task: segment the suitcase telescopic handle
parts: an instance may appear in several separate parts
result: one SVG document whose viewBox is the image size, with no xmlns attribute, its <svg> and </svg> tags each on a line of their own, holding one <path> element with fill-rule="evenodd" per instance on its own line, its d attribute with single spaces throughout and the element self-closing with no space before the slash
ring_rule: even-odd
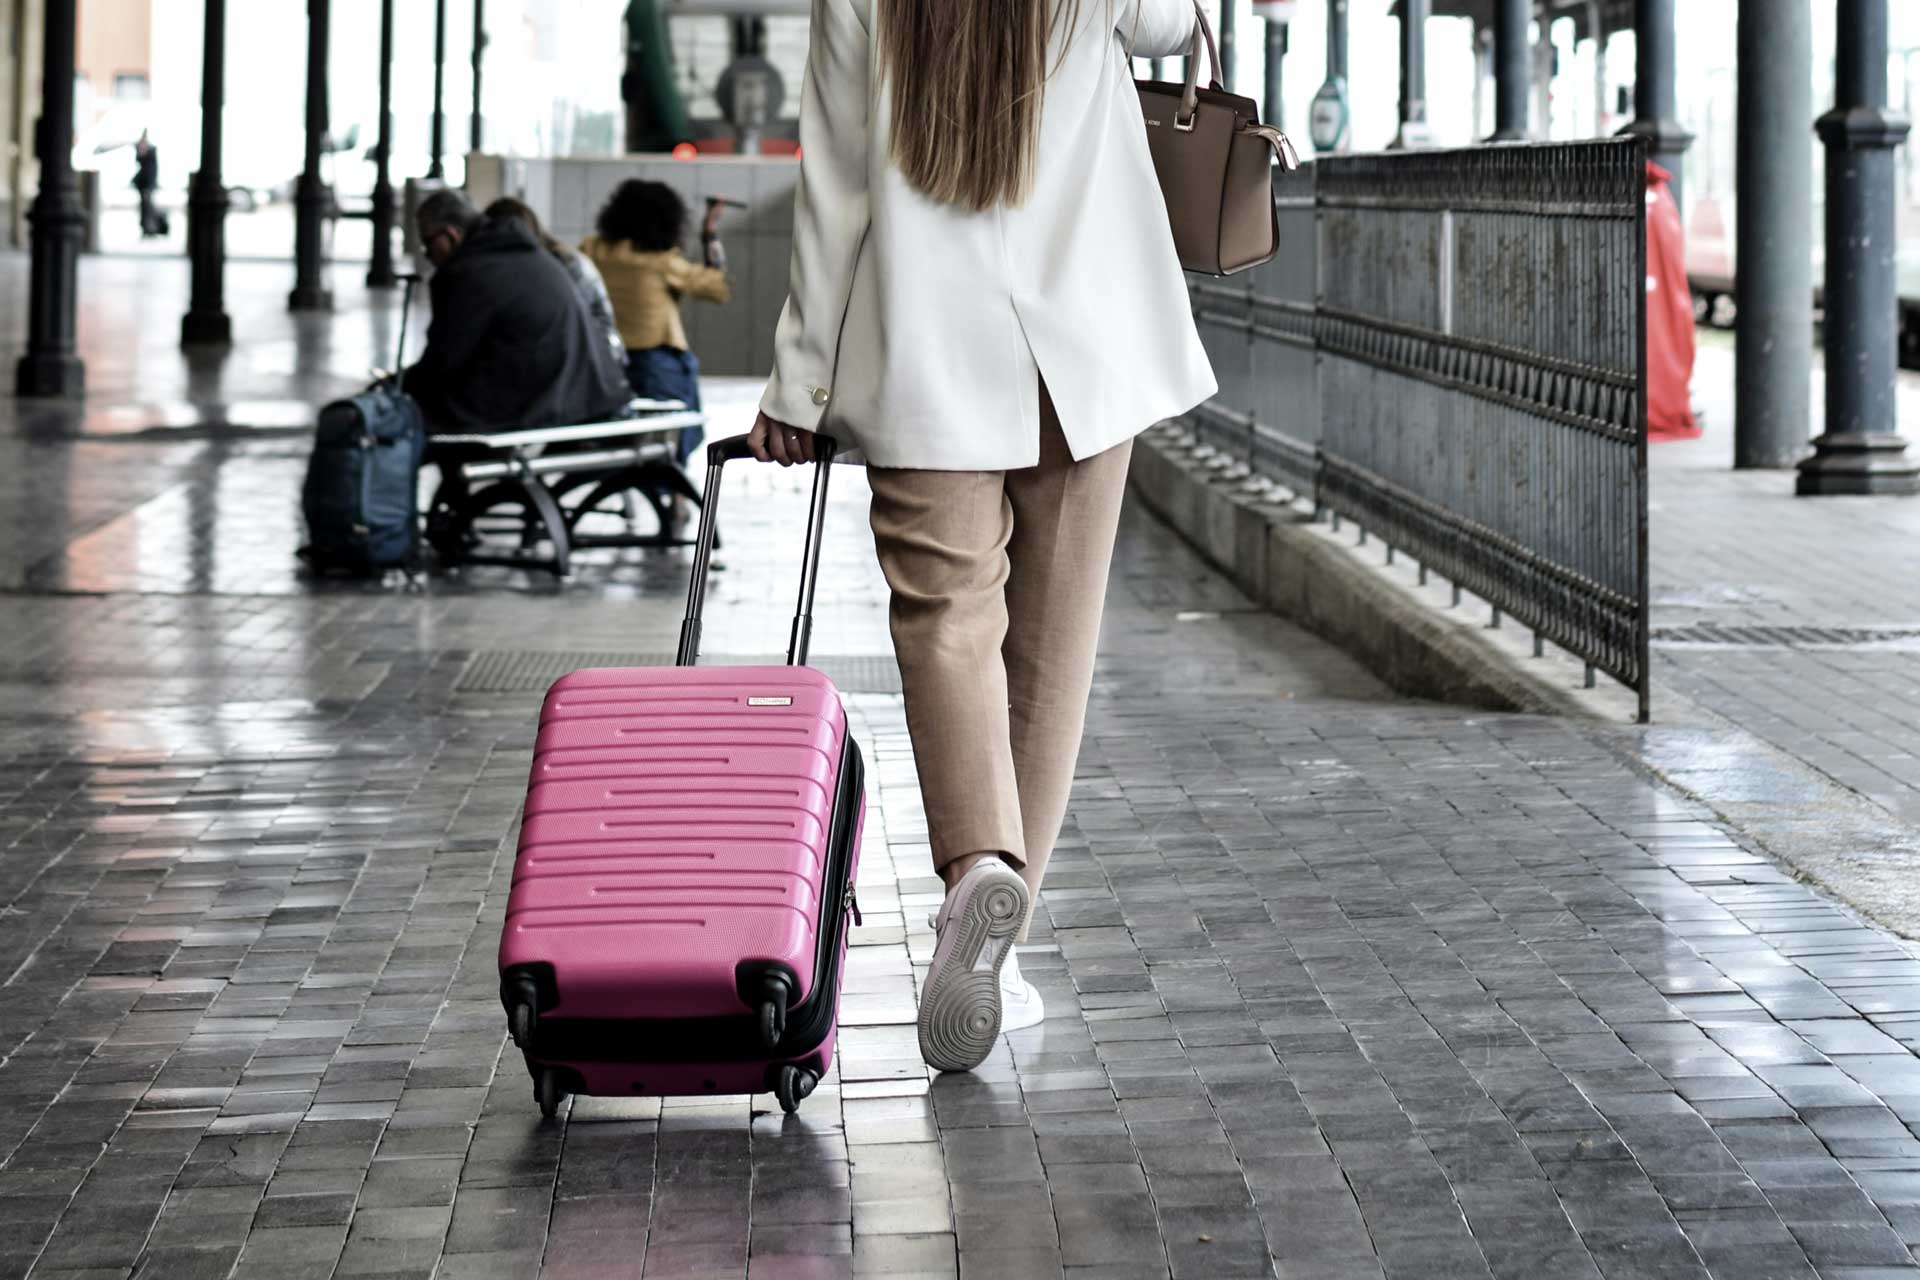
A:
<svg viewBox="0 0 1920 1280">
<path fill-rule="evenodd" d="M 398 380 L 403 380 L 406 369 L 405 361 L 410 315 L 415 286 L 421 281 L 421 276 L 414 272 L 397 273 L 395 279 L 403 284 L 403 295 L 393 376 Z"/>
<path fill-rule="evenodd" d="M 745 434 L 713 442 L 707 449 L 707 474 L 702 499 L 685 617 L 680 634 L 676 665 L 693 666 L 697 659 L 723 467 L 729 461 L 753 457 Z M 821 557 L 830 469 L 838 445 L 831 436 L 814 434 L 816 466 L 810 504 L 799 595 L 787 653 L 788 665 L 804 665 L 807 659 L 812 622 L 812 611 Z"/>
</svg>

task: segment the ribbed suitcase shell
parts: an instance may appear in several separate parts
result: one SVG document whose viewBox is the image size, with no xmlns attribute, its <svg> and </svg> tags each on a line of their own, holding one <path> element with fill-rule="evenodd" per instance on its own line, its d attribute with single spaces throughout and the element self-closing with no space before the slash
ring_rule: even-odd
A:
<svg viewBox="0 0 1920 1280">
<path fill-rule="evenodd" d="M 837 1027 L 837 985 L 865 804 L 859 789 L 843 795 L 841 772 L 850 758 L 859 767 L 837 690 L 819 671 L 799 666 L 604 669 L 575 672 L 552 685 L 543 708 L 499 958 L 504 984 L 527 972 L 549 981 L 538 1016 L 556 1057 L 535 1030 L 528 1064 L 562 1067 L 570 1091 L 596 1094 L 746 1092 L 764 1089 L 781 1064 L 825 1072 Z M 738 985 L 742 964 L 783 966 L 798 981 L 789 1017 L 818 1027 L 816 999 L 829 1001 L 824 1036 L 775 1051 L 690 1061 L 684 1044 L 662 1044 L 662 1037 L 700 1041 L 705 1020 L 733 1025 L 756 1015 Z M 854 808 L 837 824 L 836 797 Z M 820 964 L 823 945 L 835 949 L 830 967 Z M 816 990 L 823 967 L 836 985 Z"/>
</svg>

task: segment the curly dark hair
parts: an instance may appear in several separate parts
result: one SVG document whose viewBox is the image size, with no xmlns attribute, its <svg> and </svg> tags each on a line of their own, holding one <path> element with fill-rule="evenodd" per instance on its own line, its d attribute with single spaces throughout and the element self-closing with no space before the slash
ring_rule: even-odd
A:
<svg viewBox="0 0 1920 1280">
<path fill-rule="evenodd" d="M 601 238 L 610 243 L 626 241 L 642 252 L 655 252 L 681 248 L 687 234 L 689 213 L 686 203 L 675 189 L 667 184 L 631 178 L 619 186 L 599 213 L 596 228 Z"/>
</svg>

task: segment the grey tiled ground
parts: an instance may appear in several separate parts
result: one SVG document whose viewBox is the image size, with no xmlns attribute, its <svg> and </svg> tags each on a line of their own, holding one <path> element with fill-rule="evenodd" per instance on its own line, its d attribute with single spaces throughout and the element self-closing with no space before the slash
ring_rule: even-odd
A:
<svg viewBox="0 0 1920 1280">
<path fill-rule="evenodd" d="M 1823 646 L 1676 644 L 1655 640 L 1655 728 L 1634 737 L 1628 748 L 1762 842 L 1768 850 L 1909 937 L 1920 936 L 1920 749 L 1915 691 L 1920 685 L 1920 644 L 1909 637 Z M 1920 502 L 1910 498 L 1796 498 L 1792 472 L 1732 472 L 1733 358 L 1727 335 L 1704 336 L 1695 381 L 1696 399 L 1707 409 L 1707 437 L 1695 442 L 1656 445 L 1652 452 L 1652 604 L 1657 638 L 1661 627 L 1920 628 Z M 1920 374 L 1901 373 L 1897 396 L 1908 433 L 1920 426 Z M 1822 377 L 1816 368 L 1813 400 L 1817 431 Z"/>
<path fill-rule="evenodd" d="M 1726 335 L 1704 336 L 1695 393 L 1708 412 L 1708 435 L 1700 441 L 1655 446 L 1652 453 L 1654 619 L 1657 626 L 1697 624 L 1920 629 L 1920 501 L 1898 498 L 1795 499 L 1792 472 L 1731 472 L 1733 362 Z M 1907 640 L 1845 648 L 1805 649 L 1657 647 L 1656 678 L 1880 807 L 1905 826 L 1920 822 L 1920 644 Z M 1920 374 L 1900 374 L 1901 427 L 1910 439 L 1920 435 Z M 1813 401 L 1818 417 L 1822 382 L 1816 372 Z"/>
<path fill-rule="evenodd" d="M 541 1123 L 496 1002 L 494 955 L 537 696 L 459 693 L 459 672 L 483 649 L 660 650 L 674 630 L 684 559 L 676 553 L 589 566 L 565 589 L 500 573 L 415 593 L 305 589 L 288 574 L 285 506 L 300 454 L 283 438 L 36 443 L 60 481 L 35 484 L 34 548 L 9 551 L 0 659 L 0 1276 L 1018 1276 L 1813 1277 L 1860 1280 L 1913 1270 L 1920 1216 L 1920 967 L 1911 948 L 1823 899 L 1634 767 L 1617 740 L 1572 724 L 1396 703 L 1341 655 L 1258 612 L 1137 515 L 1127 522 L 1074 808 L 1023 964 L 1048 998 L 1048 1022 L 1005 1039 L 980 1073 L 930 1081 L 913 1048 L 913 989 L 936 893 L 898 700 L 855 694 L 854 720 L 875 764 L 839 1073 L 791 1120 L 766 1101 L 578 1100 L 558 1123 Z M 741 653 L 781 634 L 796 478 L 754 472 L 729 493 L 729 567 L 716 588 L 709 647 Z M 883 604 L 852 471 L 838 485 L 817 647 L 830 654 L 884 653 Z"/>
</svg>

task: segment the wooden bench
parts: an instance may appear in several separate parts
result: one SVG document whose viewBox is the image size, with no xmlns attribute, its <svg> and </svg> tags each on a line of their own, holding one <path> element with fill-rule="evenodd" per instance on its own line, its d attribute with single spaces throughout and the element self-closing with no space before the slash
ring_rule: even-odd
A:
<svg viewBox="0 0 1920 1280">
<path fill-rule="evenodd" d="M 545 569 L 562 578 L 569 576 L 572 551 L 590 547 L 665 547 L 691 544 L 671 527 L 670 496 L 679 495 L 700 505 L 701 495 L 677 464 L 677 443 L 682 429 L 705 425 L 705 415 L 676 401 L 634 400 L 629 407 L 634 416 L 603 422 L 490 433 L 433 435 L 428 458 L 444 468 L 441 485 L 428 509 L 428 538 L 446 565 L 483 564 Z M 580 527 L 593 514 L 618 514 L 626 527 L 617 533 Z M 641 500 L 653 509 L 658 527 L 651 533 L 634 530 L 634 515 Z M 433 456 L 449 448 L 468 455 L 457 461 Z M 444 470 L 457 468 L 457 481 Z"/>
</svg>

